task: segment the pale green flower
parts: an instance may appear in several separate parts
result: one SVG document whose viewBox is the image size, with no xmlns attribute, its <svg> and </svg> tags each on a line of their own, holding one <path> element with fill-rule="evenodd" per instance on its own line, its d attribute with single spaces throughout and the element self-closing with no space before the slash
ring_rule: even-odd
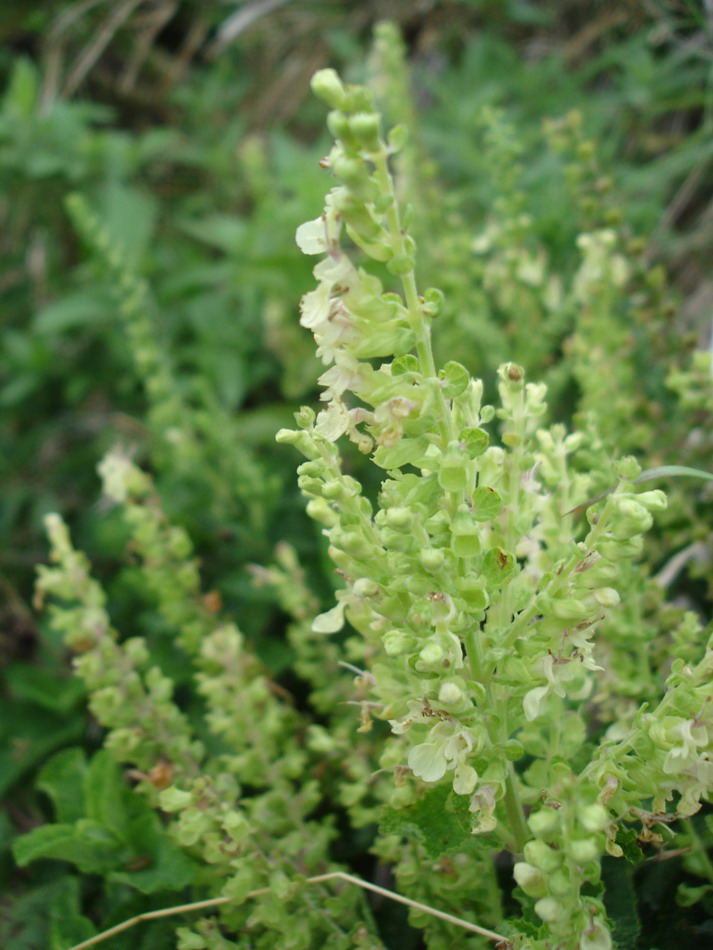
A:
<svg viewBox="0 0 713 950">
<path fill-rule="evenodd" d="M 447 762 L 442 743 L 434 742 L 426 742 L 412 748 L 409 753 L 407 761 L 414 774 L 426 782 L 436 782 L 445 775 L 447 768 Z"/>
<path fill-rule="evenodd" d="M 331 193 L 327 197 L 325 211 L 320 217 L 300 225 L 297 229 L 295 239 L 300 250 L 307 255 L 313 255 L 332 252 L 338 244 L 340 229 L 340 217 L 334 207 Z"/>
<path fill-rule="evenodd" d="M 340 600 L 335 606 L 319 615 L 313 620 L 312 627 L 312 631 L 316 633 L 327 634 L 338 632 L 344 626 L 344 615 L 345 603 Z"/>
</svg>

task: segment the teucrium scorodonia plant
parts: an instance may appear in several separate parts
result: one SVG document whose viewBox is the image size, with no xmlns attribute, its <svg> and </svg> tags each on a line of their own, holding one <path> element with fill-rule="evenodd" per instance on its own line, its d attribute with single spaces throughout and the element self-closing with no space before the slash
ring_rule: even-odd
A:
<svg viewBox="0 0 713 950">
<path fill-rule="evenodd" d="M 645 835 L 697 810 L 712 787 L 713 704 L 708 694 L 713 655 L 708 649 L 691 664 L 677 658 L 666 679 L 656 679 L 652 705 L 628 710 L 618 722 L 617 690 L 628 687 L 609 665 L 617 661 L 597 643 L 599 630 L 616 630 L 617 618 L 638 590 L 635 562 L 655 513 L 667 504 L 661 490 L 636 491 L 639 466 L 630 457 L 587 473 L 570 464 L 586 437 L 545 423 L 545 386 L 526 381 L 523 368 L 511 362 L 500 367 L 497 408 L 483 403 L 483 386 L 456 361 L 436 370 L 429 335 L 442 303 L 440 292 L 416 287 L 415 243 L 408 230 L 409 211 L 396 198 L 388 160 L 404 145 L 405 131 L 397 127 L 385 136 L 368 90 L 343 84 L 334 71 L 322 70 L 313 78 L 313 91 L 332 108 L 327 123 L 337 142 L 323 163 L 337 180 L 321 216 L 297 229 L 297 242 L 304 253 L 321 257 L 314 270 L 317 286 L 301 300 L 301 323 L 313 332 L 325 370 L 320 378 L 325 406 L 318 414 L 304 408 L 297 416 L 298 428 L 277 437 L 298 447 L 307 458 L 298 471 L 309 514 L 324 526 L 332 559 L 345 583 L 334 607 L 314 620 L 315 634 L 336 633 L 346 620 L 363 636 L 362 657 L 370 672 L 372 716 L 390 724 L 380 766 L 393 773 L 390 807 L 405 809 L 437 787 L 451 790 L 444 802 L 466 801 L 472 835 L 487 835 L 488 849 L 512 853 L 514 879 L 542 925 L 539 934 L 519 937 L 528 946 L 605 950 L 612 942 L 600 882 L 600 857 L 623 854 L 616 837 L 627 821 L 643 825 Z M 360 483 L 345 473 L 336 443 L 348 438 L 385 473 L 376 505 L 366 497 Z M 570 513 L 603 478 L 616 481 L 617 489 L 579 518 Z M 475 897 L 465 886 L 459 896 L 464 910 Z"/>
<path fill-rule="evenodd" d="M 317 257 L 317 286 L 302 297 L 301 324 L 313 332 L 323 368 L 322 411 L 300 410 L 296 428 L 277 435 L 307 456 L 298 473 L 309 513 L 322 527 L 342 585 L 332 606 L 320 615 L 294 549 L 283 543 L 273 567 L 253 567 L 255 581 L 269 584 L 292 621 L 287 632 L 292 670 L 310 690 L 305 709 L 272 680 L 231 618 L 220 618 L 220 597 L 204 591 L 187 532 L 169 521 L 150 479 L 120 450 L 110 453 L 100 467 L 105 493 L 120 509 L 145 596 L 161 619 L 145 636 L 120 637 L 112 628 L 103 591 L 57 515 L 47 517 L 54 564 L 40 569 L 38 599 L 52 598 L 51 622 L 72 650 L 96 719 L 109 731 L 104 742 L 144 801 L 136 813 L 152 828 L 147 875 L 133 868 L 138 837 L 109 816 L 111 848 L 87 865 L 85 849 L 95 816 L 39 827 L 17 840 L 18 863 L 57 857 L 146 893 L 191 887 L 191 904 L 173 909 L 210 912 L 177 931 L 179 950 L 379 948 L 379 926 L 355 884 L 389 893 L 335 865 L 332 843 L 343 833 L 332 806 L 347 810 L 353 826 L 380 827 L 371 850 L 390 867 L 430 950 L 484 946 L 503 935 L 518 950 L 606 950 L 618 940 L 602 879 L 602 862 L 641 858 L 637 843 L 671 840 L 678 819 L 693 816 L 713 788 L 713 654 L 694 612 L 659 611 L 665 586 L 647 577 L 642 541 L 667 496 L 642 484 L 664 474 L 697 474 L 674 464 L 642 472 L 635 459 L 610 455 L 628 421 L 629 397 L 612 404 L 613 417 L 602 419 L 613 327 L 622 328 L 609 298 L 626 294 L 615 233 L 600 228 L 578 239 L 583 258 L 572 297 L 582 307 L 568 351 L 582 393 L 578 432 L 547 421 L 546 389 L 513 361 L 499 367 L 495 402 L 459 361 L 435 365 L 430 324 L 459 310 L 436 289 L 419 289 L 409 209 L 394 191 L 392 157 L 407 145 L 403 127 L 384 133 L 370 93 L 325 69 L 314 77 L 314 91 L 333 108 L 327 121 L 337 143 L 321 164 L 337 179 L 321 215 L 296 231 L 301 251 Z M 116 767 L 105 752 L 85 768 L 83 751 L 67 749 L 49 766 L 118 782 Z M 185 678 L 175 683 L 164 669 L 163 635 L 170 635 Z M 682 837 L 693 872 L 703 850 L 690 821 Z M 150 397 L 177 421 L 167 375 Z M 351 474 L 371 465 L 381 470 L 378 496 Z M 614 375 L 626 398 L 633 376 L 624 357 Z M 511 890 L 523 906 L 522 919 L 507 918 Z M 417 183 L 412 153 L 399 193 Z M 135 343 L 146 344 L 147 322 L 139 320 Z M 154 364 L 159 352 L 149 346 L 140 365 Z M 504 288 L 501 304 L 523 299 Z M 335 637 L 347 622 L 357 636 Z M 343 464 L 338 443 L 353 443 Z"/>
</svg>

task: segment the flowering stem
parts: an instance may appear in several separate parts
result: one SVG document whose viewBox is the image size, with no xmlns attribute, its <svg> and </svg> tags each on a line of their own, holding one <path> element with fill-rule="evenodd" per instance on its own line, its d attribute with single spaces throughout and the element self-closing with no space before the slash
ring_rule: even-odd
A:
<svg viewBox="0 0 713 950">
<path fill-rule="evenodd" d="M 416 353 L 422 373 L 426 379 L 435 379 L 437 374 L 431 342 L 430 329 L 421 307 L 413 267 L 401 276 L 402 286 L 411 324 L 416 336 Z M 406 255 L 407 251 L 400 219 L 393 180 L 388 167 L 387 152 L 383 148 L 374 158 L 375 171 L 382 193 L 389 195 L 394 199 L 387 213 L 388 224 L 393 247 L 398 255 Z M 438 393 L 441 436 L 445 443 L 455 438 L 452 418 L 440 389 Z"/>
</svg>

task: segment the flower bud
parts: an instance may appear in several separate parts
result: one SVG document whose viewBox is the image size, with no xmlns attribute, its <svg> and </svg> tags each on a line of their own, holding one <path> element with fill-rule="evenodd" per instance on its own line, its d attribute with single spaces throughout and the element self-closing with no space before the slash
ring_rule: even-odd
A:
<svg viewBox="0 0 713 950">
<path fill-rule="evenodd" d="M 344 497 L 345 491 L 341 481 L 337 479 L 333 479 L 323 484 L 321 493 L 324 498 L 330 500 L 337 500 Z"/>
<path fill-rule="evenodd" d="M 583 865 L 595 860 L 599 857 L 601 850 L 595 837 L 587 837 L 589 838 L 577 839 L 569 842 L 567 849 L 568 854 L 578 865 Z"/>
<path fill-rule="evenodd" d="M 380 129 L 379 116 L 375 113 L 360 112 L 350 117 L 349 124 L 352 133 L 357 140 L 369 151 L 377 151 L 380 147 L 380 138 L 379 140 Z"/>
<path fill-rule="evenodd" d="M 526 843 L 524 847 L 524 856 L 528 862 L 546 873 L 550 873 L 558 869 L 562 863 L 563 857 L 561 853 L 552 849 L 543 841 L 536 839 Z"/>
<path fill-rule="evenodd" d="M 438 696 L 438 701 L 445 705 L 455 705 L 459 703 L 463 700 L 464 696 L 463 692 L 457 684 L 449 680 L 441 685 Z"/>
<path fill-rule="evenodd" d="M 328 68 L 320 70 L 313 75 L 310 85 L 314 94 L 329 106 L 334 109 L 341 109 L 344 105 L 346 101 L 346 90 L 337 73 L 334 69 Z"/>
<path fill-rule="evenodd" d="M 551 614 L 558 619 L 571 622 L 584 620 L 588 617 L 590 610 L 584 602 L 573 598 L 567 598 L 561 600 L 553 599 L 551 606 Z"/>
<path fill-rule="evenodd" d="M 384 634 L 382 642 L 386 653 L 390 656 L 399 656 L 413 652 L 416 647 L 417 642 L 414 637 L 402 631 L 396 630 L 392 630 Z"/>
<path fill-rule="evenodd" d="M 424 569 L 432 573 L 439 571 L 443 566 L 445 562 L 445 554 L 443 550 L 435 548 L 428 548 L 422 550 L 419 555 L 419 561 Z"/>
<path fill-rule="evenodd" d="M 386 264 L 387 270 L 391 273 L 398 276 L 402 276 L 408 273 L 414 269 L 415 263 L 413 257 L 407 254 L 394 254 Z"/>
<path fill-rule="evenodd" d="M 636 495 L 636 501 L 645 507 L 650 511 L 659 510 L 663 510 L 667 507 L 668 501 L 664 492 L 660 490 L 653 490 L 645 492 Z"/>
<path fill-rule="evenodd" d="M 297 475 L 300 476 L 319 477 L 322 473 L 324 469 L 323 462 L 312 460 L 300 464 L 297 468 Z"/>
<path fill-rule="evenodd" d="M 335 545 L 351 556 L 363 559 L 373 554 L 373 547 L 358 531 L 344 531 L 332 539 Z"/>
<path fill-rule="evenodd" d="M 558 813 L 553 808 L 545 807 L 533 813 L 528 817 L 527 822 L 529 828 L 536 838 L 545 839 L 551 836 L 559 827 L 560 821 Z"/>
<path fill-rule="evenodd" d="M 335 193 L 333 204 L 349 227 L 363 240 L 374 241 L 382 232 L 381 226 L 373 217 L 363 201 L 359 200 L 346 189 L 341 189 Z"/>
<path fill-rule="evenodd" d="M 299 476 L 297 480 L 298 485 L 303 494 L 317 496 L 322 495 L 323 483 L 320 479 L 312 478 L 305 476 Z"/>
<path fill-rule="evenodd" d="M 498 376 L 503 384 L 514 389 L 521 389 L 524 385 L 525 372 L 523 368 L 517 364 L 513 363 L 507 363 L 502 365 L 498 369 Z"/>
<path fill-rule="evenodd" d="M 454 553 L 459 557 L 469 557 L 478 555 L 481 549 L 480 532 L 472 516 L 469 512 L 467 506 L 462 505 L 451 522 L 451 546 Z"/>
<path fill-rule="evenodd" d="M 325 499 L 320 497 L 312 499 L 307 503 L 306 509 L 308 516 L 319 523 L 324 525 L 329 528 L 334 526 L 339 520 L 338 514 L 334 511 Z"/>
<path fill-rule="evenodd" d="M 613 562 L 619 561 L 624 558 L 631 558 L 635 557 L 640 553 L 643 546 L 643 539 L 640 535 L 636 535 L 625 540 L 605 540 L 599 543 L 598 548 L 603 557 Z"/>
<path fill-rule="evenodd" d="M 508 739 L 503 746 L 503 752 L 506 758 L 510 761 L 518 761 L 524 754 L 524 746 L 518 739 Z"/>
<path fill-rule="evenodd" d="M 419 654 L 419 658 L 424 664 L 431 665 L 438 663 L 443 659 L 444 653 L 443 649 L 438 643 L 430 642 L 425 645 L 421 650 Z"/>
<path fill-rule="evenodd" d="M 554 898 L 550 897 L 545 897 L 537 901 L 534 908 L 539 917 L 547 923 L 553 923 L 559 920 L 564 916 L 565 910 L 562 904 Z"/>
<path fill-rule="evenodd" d="M 609 822 L 609 817 L 605 808 L 597 802 L 589 805 L 579 807 L 576 812 L 577 819 L 584 829 L 590 832 L 600 832 L 604 830 Z"/>
<path fill-rule="evenodd" d="M 620 600 L 620 597 L 618 593 L 614 588 L 608 587 L 605 587 L 594 590 L 593 595 L 596 602 L 604 608 L 612 608 L 619 604 Z"/>
<path fill-rule="evenodd" d="M 625 481 L 633 481 L 637 479 L 641 473 L 641 467 L 636 459 L 632 456 L 626 456 L 616 462 L 614 466 L 617 476 Z"/>
<path fill-rule="evenodd" d="M 525 862 L 516 862 L 513 868 L 513 875 L 516 882 L 528 896 L 535 898 L 543 897 L 547 892 L 547 886 L 542 871 Z"/>
<path fill-rule="evenodd" d="M 571 880 L 566 871 L 560 869 L 547 876 L 547 883 L 549 891 L 556 897 L 565 897 L 573 891 L 573 885 Z"/>
<path fill-rule="evenodd" d="M 347 157 L 342 154 L 335 158 L 331 166 L 336 177 L 341 181 L 350 186 L 363 183 L 367 177 L 366 169 L 360 160 L 356 158 Z"/>
<path fill-rule="evenodd" d="M 331 111 L 327 117 L 327 126 L 330 132 L 333 136 L 343 147 L 353 151 L 358 151 L 358 144 L 354 138 L 350 128 L 348 118 L 341 111 Z"/>
<path fill-rule="evenodd" d="M 145 641 L 143 637 L 134 637 L 128 639 L 123 642 L 122 647 L 127 657 L 135 667 L 140 667 L 147 663 L 151 657 Z"/>
<path fill-rule="evenodd" d="M 450 443 L 442 458 L 440 467 L 438 471 L 438 481 L 440 486 L 444 491 L 455 492 L 463 492 L 467 490 L 469 478 L 469 473 L 467 465 L 467 458 L 460 448 L 458 442 Z"/>
<path fill-rule="evenodd" d="M 423 311 L 425 315 L 431 318 L 436 318 L 442 313 L 444 305 L 445 299 L 443 292 L 436 288 L 428 288 L 423 295 Z"/>
<path fill-rule="evenodd" d="M 617 539 L 626 540 L 633 535 L 642 534 L 650 528 L 653 522 L 653 518 L 648 510 L 636 500 L 632 498 L 622 498 L 616 500 L 615 505 L 618 516 L 611 530 L 612 535 Z"/>
<path fill-rule="evenodd" d="M 360 578 L 355 581 L 352 589 L 355 596 L 363 598 L 376 596 L 380 591 L 379 585 L 369 578 Z"/>
<path fill-rule="evenodd" d="M 468 576 L 456 579 L 455 584 L 457 590 L 460 596 L 466 601 L 467 605 L 470 610 L 483 610 L 489 605 L 489 597 L 484 585 L 483 578 L 470 574 Z"/>
<path fill-rule="evenodd" d="M 396 529 L 408 529 L 412 523 L 412 513 L 409 508 L 401 507 L 388 508 L 385 514 L 386 520 L 389 526 Z"/>
<path fill-rule="evenodd" d="M 601 587 L 614 582 L 620 577 L 620 570 L 617 564 L 611 562 L 601 557 L 593 565 L 577 575 L 577 583 L 585 588 L 590 589 Z"/>
<path fill-rule="evenodd" d="M 293 445 L 297 448 L 309 459 L 316 459 L 321 456 L 310 434 L 303 430 L 292 430 L 284 428 L 279 430 L 275 437 L 276 441 L 281 444 L 289 444 Z"/>
</svg>

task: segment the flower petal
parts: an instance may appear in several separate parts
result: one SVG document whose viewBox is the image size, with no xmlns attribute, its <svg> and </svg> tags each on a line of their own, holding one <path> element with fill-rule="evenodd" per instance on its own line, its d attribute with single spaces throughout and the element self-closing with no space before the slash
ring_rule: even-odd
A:
<svg viewBox="0 0 713 950">
<path fill-rule="evenodd" d="M 532 721 L 542 714 L 544 700 L 547 695 L 549 690 L 549 686 L 541 686 L 530 690 L 525 696 L 523 700 L 523 707 L 526 719 Z"/>
<path fill-rule="evenodd" d="M 344 621 L 344 613 L 345 605 L 343 602 L 339 602 L 331 609 L 315 617 L 312 624 L 312 631 L 316 633 L 327 634 L 338 632 L 343 627 Z"/>
<path fill-rule="evenodd" d="M 329 248 L 329 241 L 327 231 L 327 220 L 325 214 L 318 218 L 304 223 L 298 227 L 295 236 L 296 242 L 299 248 L 304 254 L 311 255 L 327 253 Z"/>
<path fill-rule="evenodd" d="M 426 742 L 412 748 L 408 756 L 408 765 L 416 776 L 427 782 L 434 782 L 442 778 L 446 771 L 446 760 L 440 744 Z"/>
</svg>

